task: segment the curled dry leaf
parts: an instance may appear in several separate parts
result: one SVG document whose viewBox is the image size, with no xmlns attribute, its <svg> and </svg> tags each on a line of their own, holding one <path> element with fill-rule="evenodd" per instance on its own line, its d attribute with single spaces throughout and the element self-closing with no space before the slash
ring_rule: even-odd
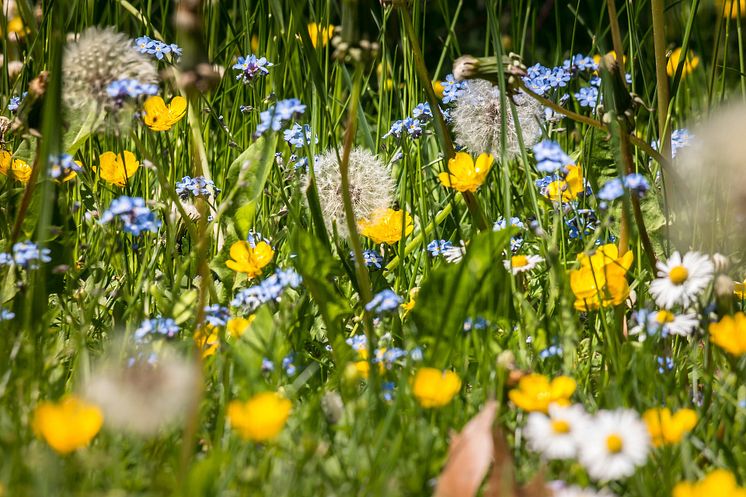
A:
<svg viewBox="0 0 746 497">
<path fill-rule="evenodd" d="M 476 495 L 492 463 L 493 451 L 492 425 L 496 414 L 497 405 L 496 401 L 488 401 L 480 412 L 467 423 L 461 433 L 454 436 L 450 444 L 447 463 L 438 480 L 435 492 L 435 497 L 468 497 Z"/>
</svg>

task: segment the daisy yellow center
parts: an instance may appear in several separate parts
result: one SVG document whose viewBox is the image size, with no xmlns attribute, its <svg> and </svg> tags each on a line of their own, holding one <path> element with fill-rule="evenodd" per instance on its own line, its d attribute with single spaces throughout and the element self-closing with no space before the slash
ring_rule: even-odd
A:
<svg viewBox="0 0 746 497">
<path fill-rule="evenodd" d="M 680 285 L 684 283 L 688 279 L 689 273 L 686 267 L 682 265 L 678 265 L 671 269 L 669 273 L 669 278 L 672 283 L 676 285 Z"/>
<path fill-rule="evenodd" d="M 675 318 L 675 316 L 671 313 L 665 310 L 660 310 L 657 312 L 656 319 L 657 323 L 662 324 L 673 322 Z"/>
<path fill-rule="evenodd" d="M 566 434 L 570 432 L 570 426 L 568 422 L 564 420 L 554 420 L 551 424 L 552 429 L 554 433 L 561 434 Z"/>
<path fill-rule="evenodd" d="M 527 257 L 523 255 L 516 255 L 518 256 L 513 256 L 511 262 L 512 267 L 523 267 L 527 266 L 529 261 Z"/>
<path fill-rule="evenodd" d="M 610 453 L 615 454 L 621 452 L 623 448 L 623 441 L 621 437 L 615 434 L 610 434 L 606 439 L 606 443 L 607 449 Z"/>
</svg>

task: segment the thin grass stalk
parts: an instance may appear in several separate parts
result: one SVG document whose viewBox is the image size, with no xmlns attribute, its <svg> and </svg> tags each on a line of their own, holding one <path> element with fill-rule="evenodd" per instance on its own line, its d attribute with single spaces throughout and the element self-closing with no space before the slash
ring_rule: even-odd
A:
<svg viewBox="0 0 746 497">
<path fill-rule="evenodd" d="M 656 74 L 656 83 L 658 124 L 659 148 L 662 155 L 666 158 L 670 160 L 671 154 L 671 132 L 670 128 L 667 124 L 667 119 L 669 103 L 669 84 L 667 70 L 665 31 L 664 4 L 664 0 L 651 0 L 652 12 L 653 34 Z M 686 61 L 686 54 L 684 54 L 684 61 Z"/>
</svg>

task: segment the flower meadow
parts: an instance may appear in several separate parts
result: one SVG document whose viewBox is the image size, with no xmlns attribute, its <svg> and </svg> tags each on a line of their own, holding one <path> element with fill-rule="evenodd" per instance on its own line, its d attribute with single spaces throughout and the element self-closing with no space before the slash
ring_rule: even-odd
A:
<svg viewBox="0 0 746 497">
<path fill-rule="evenodd" d="M 492 0 L 159 0 L 61 1 L 3 0 L 0 29 L 0 496 L 339 496 L 534 497 L 729 497 L 746 495 L 746 215 L 746 55 L 742 38 L 746 2 L 731 0 L 552 1 Z"/>
</svg>

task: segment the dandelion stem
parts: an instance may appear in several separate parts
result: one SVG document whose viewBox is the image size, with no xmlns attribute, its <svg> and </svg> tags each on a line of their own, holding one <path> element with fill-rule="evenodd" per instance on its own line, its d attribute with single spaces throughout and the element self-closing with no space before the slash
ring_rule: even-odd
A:
<svg viewBox="0 0 746 497">
<path fill-rule="evenodd" d="M 670 128 L 667 124 L 668 109 L 669 103 L 669 83 L 667 73 L 665 51 L 665 25 L 663 0 L 651 0 L 652 10 L 653 34 L 657 83 L 656 87 L 658 111 L 659 137 L 661 144 L 659 148 L 662 154 L 665 158 L 670 159 L 671 143 L 671 137 Z"/>
<path fill-rule="evenodd" d="M 437 134 L 443 148 L 446 161 L 455 155 L 455 149 L 440 108 L 438 100 L 434 92 L 431 81 L 418 40 L 412 21 L 406 6 L 401 5 L 399 11 L 413 55 L 415 67 L 422 87 L 423 87 L 435 121 Z M 466 191 L 462 195 L 475 224 L 480 231 L 487 229 L 488 225 L 482 209 L 473 193 Z"/>
</svg>

